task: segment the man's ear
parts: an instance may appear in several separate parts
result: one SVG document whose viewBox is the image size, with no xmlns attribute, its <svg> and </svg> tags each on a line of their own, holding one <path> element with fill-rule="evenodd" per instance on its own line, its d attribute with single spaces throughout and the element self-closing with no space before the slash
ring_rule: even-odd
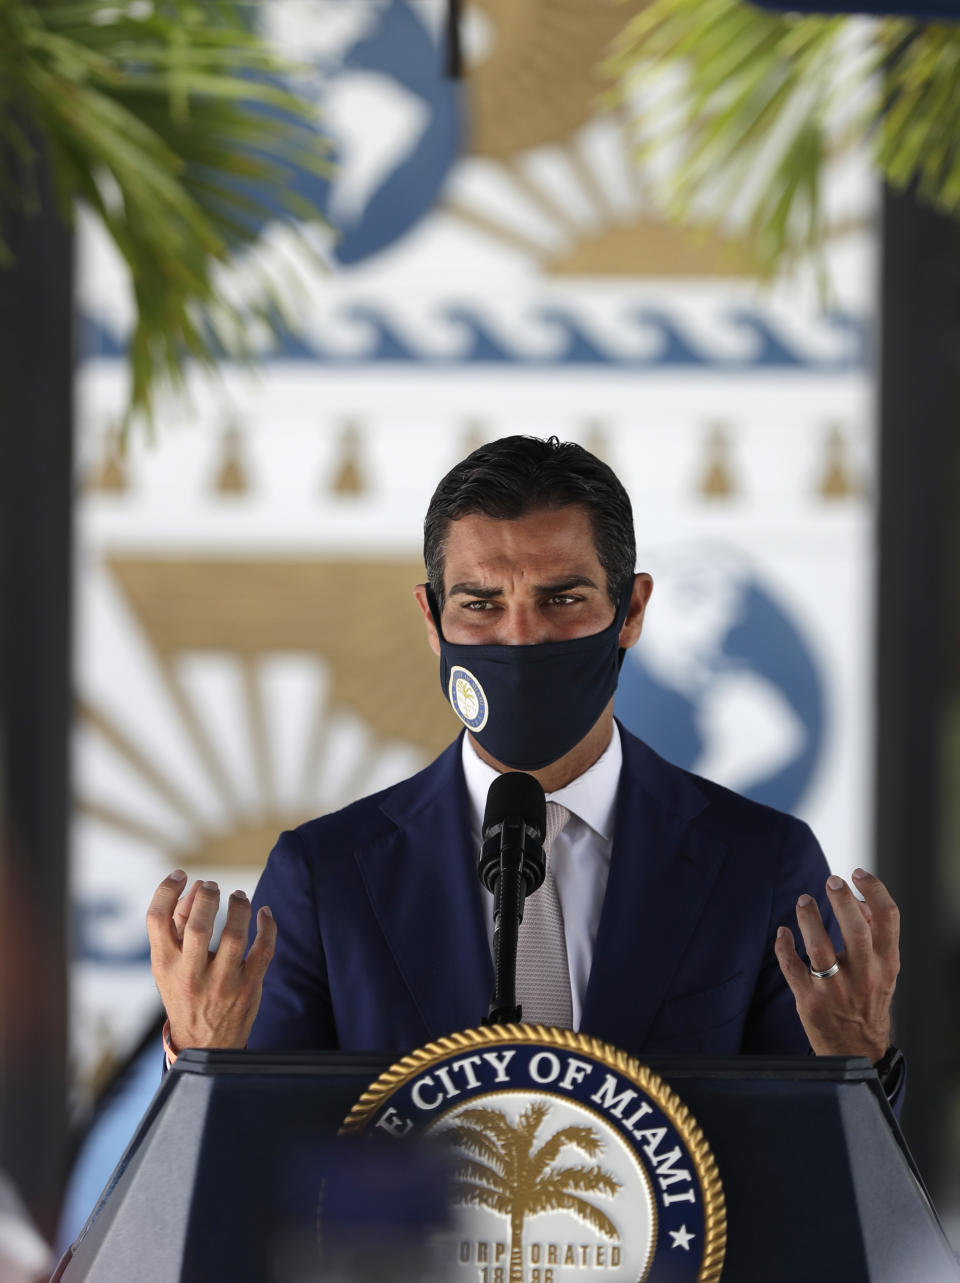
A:
<svg viewBox="0 0 960 1283">
<path fill-rule="evenodd" d="M 419 584 L 414 589 L 414 597 L 424 617 L 426 627 L 428 644 L 436 656 L 440 657 L 441 651 L 438 633 L 427 598 L 426 584 Z"/>
<path fill-rule="evenodd" d="M 641 635 L 646 607 L 653 589 L 653 579 L 647 572 L 635 574 L 632 592 L 627 614 L 619 636 L 619 644 L 621 648 L 629 648 L 637 642 Z"/>
</svg>

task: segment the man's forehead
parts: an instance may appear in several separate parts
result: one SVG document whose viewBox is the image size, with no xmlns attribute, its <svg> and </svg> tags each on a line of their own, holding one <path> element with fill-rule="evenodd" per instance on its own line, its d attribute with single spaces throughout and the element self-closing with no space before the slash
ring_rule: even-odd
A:
<svg viewBox="0 0 960 1283">
<path fill-rule="evenodd" d="M 447 532 L 444 578 L 448 588 L 458 581 L 488 583 L 502 575 L 552 584 L 562 578 L 603 579 L 589 516 L 583 507 L 568 506 L 560 509 L 536 509 L 517 519 L 499 519 L 480 514 L 469 514 L 451 522 Z"/>
</svg>

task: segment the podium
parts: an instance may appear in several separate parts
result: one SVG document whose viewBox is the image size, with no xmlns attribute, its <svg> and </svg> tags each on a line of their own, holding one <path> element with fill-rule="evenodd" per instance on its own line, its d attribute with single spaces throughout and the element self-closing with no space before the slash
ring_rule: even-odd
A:
<svg viewBox="0 0 960 1283">
<path fill-rule="evenodd" d="M 393 1264 L 382 1276 L 418 1278 L 417 1243 L 442 1223 L 444 1174 L 428 1153 L 387 1140 L 381 1146 L 336 1139 L 338 1129 L 360 1094 L 395 1058 L 337 1054 L 186 1051 L 165 1078 L 84 1229 L 53 1275 L 59 1283 L 107 1283 L 136 1278 L 176 1283 L 293 1283 L 382 1277 L 376 1243 L 384 1234 Z M 906 1283 L 960 1283 L 960 1271 L 872 1068 L 865 1059 L 746 1057 L 718 1060 L 650 1056 L 643 1061 L 675 1091 L 694 1114 L 716 1158 L 726 1200 L 727 1232 L 723 1283 Z M 351 1273 L 339 1248 L 351 1237 L 365 1263 Z"/>
</svg>

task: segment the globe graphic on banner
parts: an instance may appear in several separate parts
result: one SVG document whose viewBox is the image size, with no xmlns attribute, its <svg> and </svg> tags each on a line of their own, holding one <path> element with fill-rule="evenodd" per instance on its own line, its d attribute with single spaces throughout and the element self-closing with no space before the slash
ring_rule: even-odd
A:
<svg viewBox="0 0 960 1283">
<path fill-rule="evenodd" d="M 412 227 L 433 205 L 444 180 L 460 153 L 463 127 L 460 82 L 445 75 L 442 41 L 407 0 L 369 0 L 362 4 L 317 0 L 305 5 L 294 0 L 273 0 L 261 11 L 265 32 L 284 54 L 310 65 L 316 75 L 306 84 L 292 86 L 316 99 L 321 131 L 332 140 L 332 172 L 329 178 L 295 170 L 292 185 L 297 194 L 321 209 L 337 233 L 331 253 L 340 265 L 355 264 L 387 247 Z"/>
<path fill-rule="evenodd" d="M 625 657 L 614 708 L 622 723 L 668 760 L 778 809 L 792 812 L 803 801 L 817 767 L 824 743 L 825 715 L 823 683 L 809 645 L 789 613 L 757 575 L 735 554 L 698 551 L 671 556 L 659 567 L 641 641 Z"/>
</svg>

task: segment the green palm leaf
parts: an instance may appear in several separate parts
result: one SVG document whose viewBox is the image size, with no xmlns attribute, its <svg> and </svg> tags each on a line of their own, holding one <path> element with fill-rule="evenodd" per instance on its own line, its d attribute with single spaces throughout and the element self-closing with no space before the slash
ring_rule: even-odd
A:
<svg viewBox="0 0 960 1283">
<path fill-rule="evenodd" d="M 131 411 L 149 414 L 159 382 L 181 383 L 188 354 L 211 367 L 222 354 L 249 355 L 248 333 L 257 321 L 277 330 L 280 288 L 267 282 L 259 295 L 244 301 L 225 297 L 217 284 L 222 265 L 257 239 L 260 226 L 269 219 L 321 219 L 317 210 L 295 195 L 291 181 L 296 168 L 319 174 L 329 171 L 329 144 L 319 135 L 313 107 L 286 87 L 290 71 L 247 25 L 249 8 L 232 0 L 168 0 L 162 7 L 143 2 L 108 8 L 98 0 L 45 5 L 29 0 L 0 0 L 0 201 L 35 202 L 28 173 L 38 145 L 47 153 L 63 214 L 70 219 L 78 202 L 87 203 L 101 220 L 130 269 L 137 315 L 130 343 Z"/>
<path fill-rule="evenodd" d="M 869 145 L 886 180 L 898 187 L 915 184 L 919 195 L 946 213 L 960 214 L 960 25 L 922 25 L 898 18 L 868 24 L 861 19 L 769 14 L 738 0 L 655 0 L 626 25 L 604 68 L 617 85 L 613 96 L 633 113 L 639 161 L 673 148 L 680 158 L 660 184 L 659 197 L 667 217 L 739 237 L 760 273 L 769 275 L 803 255 L 818 254 L 831 231 L 823 206 L 822 173 L 829 159 L 855 145 Z"/>
</svg>

